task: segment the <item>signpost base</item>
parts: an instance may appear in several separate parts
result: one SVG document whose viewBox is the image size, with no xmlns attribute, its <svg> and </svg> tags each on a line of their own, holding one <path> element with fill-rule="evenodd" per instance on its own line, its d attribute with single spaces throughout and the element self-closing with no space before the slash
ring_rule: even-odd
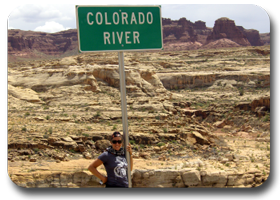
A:
<svg viewBox="0 0 280 200">
<path fill-rule="evenodd" d="M 129 143 L 128 123 L 127 114 L 127 110 L 126 91 L 125 75 L 124 60 L 124 56 L 123 52 L 118 52 L 119 66 L 120 83 L 121 99 L 122 118 L 123 127 L 124 141 L 124 148 L 126 148 Z M 130 156 L 128 152 L 126 150 L 126 158 L 128 166 L 128 170 L 127 171 L 128 178 L 129 188 L 131 188 L 131 172 Z"/>
</svg>

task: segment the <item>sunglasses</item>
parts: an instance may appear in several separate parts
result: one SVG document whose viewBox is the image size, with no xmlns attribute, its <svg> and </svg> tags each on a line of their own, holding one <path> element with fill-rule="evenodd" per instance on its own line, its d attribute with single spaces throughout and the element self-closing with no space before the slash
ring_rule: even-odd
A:
<svg viewBox="0 0 280 200">
<path fill-rule="evenodd" d="M 112 143 L 115 144 L 117 143 L 120 144 L 122 143 L 122 140 L 113 140 Z"/>
</svg>

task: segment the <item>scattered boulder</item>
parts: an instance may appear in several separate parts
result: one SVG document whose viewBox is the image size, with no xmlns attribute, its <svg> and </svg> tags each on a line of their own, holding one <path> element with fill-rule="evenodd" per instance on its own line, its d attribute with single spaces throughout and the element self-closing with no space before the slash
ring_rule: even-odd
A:
<svg viewBox="0 0 280 200">
<path fill-rule="evenodd" d="M 145 152 L 141 152 L 140 151 L 139 156 L 145 159 L 150 159 L 151 157 L 149 153 Z"/>
<path fill-rule="evenodd" d="M 72 65 L 77 65 L 77 60 L 75 58 L 71 57 L 65 57 L 63 58 L 59 61 L 59 64 L 62 66 L 72 66 L 70 65 L 74 66 Z"/>
<path fill-rule="evenodd" d="M 56 153 L 52 154 L 52 157 L 57 160 L 63 161 L 66 157 L 66 154 L 64 153 Z"/>
<path fill-rule="evenodd" d="M 94 134 L 92 135 L 91 136 L 92 141 L 96 142 L 98 140 L 103 140 L 104 138 L 105 137 L 99 134 Z"/>
<path fill-rule="evenodd" d="M 92 159 L 92 157 L 90 153 L 88 152 L 84 152 L 83 155 L 86 159 Z"/>
<path fill-rule="evenodd" d="M 60 140 L 56 137 L 48 137 L 48 140 L 47 140 L 50 145 L 53 145 L 56 141 Z"/>
<path fill-rule="evenodd" d="M 85 152 L 86 150 L 85 146 L 83 144 L 79 144 L 78 146 L 79 152 Z"/>
<path fill-rule="evenodd" d="M 233 161 L 234 159 L 234 155 L 229 153 L 228 153 L 226 155 L 225 153 L 225 157 L 229 160 L 227 161 Z"/>
<path fill-rule="evenodd" d="M 36 162 L 38 160 L 35 158 L 30 158 L 29 161 L 32 162 Z"/>
<path fill-rule="evenodd" d="M 73 139 L 72 138 L 68 136 L 68 137 L 61 138 L 61 140 L 68 142 L 73 142 Z"/>
<path fill-rule="evenodd" d="M 23 149 L 21 150 L 17 150 L 18 154 L 21 155 L 34 155 L 34 152 L 30 149 Z"/>
<path fill-rule="evenodd" d="M 218 128 L 223 128 L 226 124 L 226 120 L 221 120 L 223 121 L 218 121 L 213 124 L 213 126 L 217 127 Z"/>
<path fill-rule="evenodd" d="M 160 155 L 162 156 L 159 156 L 158 160 L 162 161 L 166 161 L 168 158 L 167 159 L 165 155 Z"/>
<path fill-rule="evenodd" d="M 193 135 L 197 142 L 198 143 L 202 145 L 207 144 L 209 144 L 209 141 L 198 132 L 196 131 L 192 131 L 191 135 L 192 134 Z"/>
<path fill-rule="evenodd" d="M 98 140 L 95 142 L 95 146 L 97 150 L 101 150 L 102 151 L 107 149 L 105 148 L 108 148 L 111 144 L 109 140 Z"/>
</svg>

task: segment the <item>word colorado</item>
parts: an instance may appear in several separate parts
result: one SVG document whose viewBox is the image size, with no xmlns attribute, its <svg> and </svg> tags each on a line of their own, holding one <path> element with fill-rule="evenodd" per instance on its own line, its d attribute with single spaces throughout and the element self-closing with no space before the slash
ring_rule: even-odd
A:
<svg viewBox="0 0 280 200">
<path fill-rule="evenodd" d="M 138 13 L 132 12 L 131 13 L 125 12 L 121 12 L 121 10 L 118 11 L 120 12 L 114 12 L 110 15 L 109 16 L 107 12 L 101 13 L 103 12 L 96 12 L 95 14 L 91 12 L 87 12 L 87 21 L 88 25 L 93 25 L 93 24 L 110 26 L 119 25 L 117 26 L 128 25 L 138 25 L 149 24 L 149 25 L 153 23 L 153 15 L 150 11 L 145 14 L 142 12 L 136 12 Z M 103 37 L 104 45 L 111 44 L 117 44 L 115 43 L 124 44 L 132 44 L 130 43 L 136 44 L 136 43 L 140 44 L 140 33 L 137 31 L 119 31 L 121 32 L 115 31 L 110 32 L 108 31 L 104 31 L 103 33 Z"/>
</svg>

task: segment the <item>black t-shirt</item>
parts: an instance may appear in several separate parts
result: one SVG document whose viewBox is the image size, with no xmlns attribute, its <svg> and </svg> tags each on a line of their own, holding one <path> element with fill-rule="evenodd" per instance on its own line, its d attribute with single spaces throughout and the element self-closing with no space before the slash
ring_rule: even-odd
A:
<svg viewBox="0 0 280 200">
<path fill-rule="evenodd" d="M 102 153 L 98 158 L 99 159 L 102 161 L 107 173 L 107 179 L 108 177 L 106 184 L 107 185 L 119 187 L 128 187 L 127 170 L 127 162 L 125 156 L 117 156 L 113 154 L 106 151 Z"/>
</svg>

